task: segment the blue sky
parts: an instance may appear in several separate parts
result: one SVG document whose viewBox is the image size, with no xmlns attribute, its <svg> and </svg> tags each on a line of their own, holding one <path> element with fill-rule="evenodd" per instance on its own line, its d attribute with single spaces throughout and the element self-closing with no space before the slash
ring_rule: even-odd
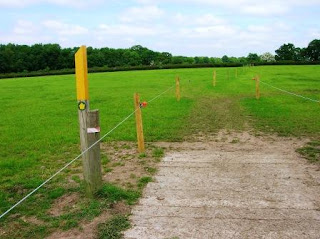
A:
<svg viewBox="0 0 320 239">
<path fill-rule="evenodd" d="M 283 44 L 289 42 L 294 44 L 298 47 L 306 47 L 309 42 L 314 39 L 320 39 L 320 0 L 178 0 L 130 0 L 126 1 L 112 0 L 93 0 L 89 1 L 81 0 L 0 0 L 0 44 L 14 43 L 30 45 L 36 43 L 58 43 L 63 47 L 71 47 L 83 45 L 98 47 L 126 48 L 139 44 L 157 51 L 168 51 L 175 55 L 220 57 L 225 54 L 229 56 L 246 56 L 251 52 L 261 54 L 265 52 L 272 53 Z"/>
</svg>

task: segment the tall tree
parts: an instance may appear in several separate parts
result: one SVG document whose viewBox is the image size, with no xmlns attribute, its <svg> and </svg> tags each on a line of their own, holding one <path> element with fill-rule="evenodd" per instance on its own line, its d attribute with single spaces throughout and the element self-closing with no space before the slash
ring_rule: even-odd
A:
<svg viewBox="0 0 320 239">
<path fill-rule="evenodd" d="M 255 63 L 260 62 L 261 59 L 260 58 L 256 53 L 249 53 L 247 57 L 247 62 L 251 63 Z"/>
<path fill-rule="evenodd" d="M 162 65 L 168 64 L 170 63 L 172 58 L 172 54 L 171 54 L 167 52 L 163 52 L 159 54 L 156 59 L 156 63 Z"/>
<path fill-rule="evenodd" d="M 306 49 L 305 48 L 305 53 L 309 60 L 314 61 L 319 61 L 320 59 L 320 39 L 316 39 L 312 41 L 311 41 Z"/>
<path fill-rule="evenodd" d="M 226 55 L 225 54 L 222 58 L 222 62 L 225 63 L 226 63 L 230 62 L 229 57 Z"/>
<path fill-rule="evenodd" d="M 275 56 L 270 53 L 271 52 L 267 52 L 263 54 L 260 56 L 260 59 L 265 62 L 274 62 L 275 60 Z"/>
<path fill-rule="evenodd" d="M 301 59 L 300 53 L 300 49 L 295 47 L 294 44 L 290 43 L 286 44 L 283 44 L 280 48 L 275 51 L 276 53 L 275 59 L 278 61 L 287 60 L 293 61 L 297 61 L 300 57 Z"/>
</svg>

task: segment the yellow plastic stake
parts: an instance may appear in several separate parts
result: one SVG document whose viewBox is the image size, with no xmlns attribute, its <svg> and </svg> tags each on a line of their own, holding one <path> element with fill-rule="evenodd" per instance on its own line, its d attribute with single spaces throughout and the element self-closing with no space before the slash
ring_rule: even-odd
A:
<svg viewBox="0 0 320 239">
<path fill-rule="evenodd" d="M 181 96 L 180 93 L 180 77 L 178 76 L 176 76 L 176 97 L 177 101 L 180 101 Z"/>
<path fill-rule="evenodd" d="M 138 93 L 135 93 L 134 96 L 135 115 L 136 121 L 137 140 L 138 144 L 138 152 L 141 153 L 145 152 L 144 137 L 143 130 L 142 117 L 140 105 L 140 98 Z"/>
<path fill-rule="evenodd" d="M 260 81 L 260 77 L 258 75 L 255 77 L 256 85 L 256 99 L 259 100 L 260 98 L 260 83 L 259 85 Z"/>
<path fill-rule="evenodd" d="M 82 101 L 89 100 L 88 85 L 88 79 L 87 60 L 87 53 L 86 46 L 81 46 L 75 55 L 75 59 L 76 77 L 77 95 L 77 99 L 78 101 Z"/>
<path fill-rule="evenodd" d="M 215 88 L 216 84 L 216 70 L 214 70 L 213 75 L 213 85 Z"/>
</svg>

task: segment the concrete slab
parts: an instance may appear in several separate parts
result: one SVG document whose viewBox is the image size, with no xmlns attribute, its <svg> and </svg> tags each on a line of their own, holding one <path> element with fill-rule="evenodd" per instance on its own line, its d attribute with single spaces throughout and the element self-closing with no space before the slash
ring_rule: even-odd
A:
<svg viewBox="0 0 320 239">
<path fill-rule="evenodd" d="M 153 182 L 146 187 L 143 196 L 137 205 L 133 208 L 131 219 L 133 227 L 125 232 L 125 238 L 149 239 L 154 238 L 255 238 L 320 238 L 320 200 L 319 167 L 310 164 L 299 157 L 295 150 L 299 146 L 299 142 L 292 140 L 254 138 L 256 137 L 246 135 L 246 140 L 238 144 L 210 141 L 211 142 L 177 143 L 169 145 L 172 149 L 166 156 L 160 164 L 160 168 Z M 241 134 L 235 137 L 242 139 Z"/>
</svg>

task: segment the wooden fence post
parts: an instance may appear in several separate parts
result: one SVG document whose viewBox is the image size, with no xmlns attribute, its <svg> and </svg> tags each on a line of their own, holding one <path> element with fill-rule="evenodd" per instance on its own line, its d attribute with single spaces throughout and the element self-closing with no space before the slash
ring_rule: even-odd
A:
<svg viewBox="0 0 320 239">
<path fill-rule="evenodd" d="M 213 75 L 213 85 L 215 88 L 216 84 L 216 70 L 214 70 Z"/>
<path fill-rule="evenodd" d="M 99 190 L 102 185 L 101 159 L 100 158 L 100 142 L 96 143 L 96 142 L 100 139 L 100 133 L 99 114 L 99 110 L 91 110 L 88 112 L 87 123 L 87 136 L 88 148 L 95 143 L 95 144 L 88 152 L 88 159 L 82 163 L 86 164 L 84 167 L 84 176 L 86 184 L 88 195 L 92 195 Z"/>
<path fill-rule="evenodd" d="M 79 50 L 75 53 L 75 62 L 76 82 L 77 90 L 78 112 L 80 131 L 81 152 L 85 151 L 92 144 L 99 139 L 99 135 L 100 130 L 98 120 L 99 116 L 97 111 L 90 112 L 89 107 L 88 77 L 87 62 L 87 52 L 85 46 L 81 46 Z M 100 145 L 98 144 L 91 149 L 82 155 L 83 163 L 83 170 L 85 186 L 87 196 L 92 197 L 94 193 L 98 190 L 102 183 L 101 171 L 100 154 Z M 93 124 L 97 131 L 99 131 L 94 133 L 94 135 L 89 135 L 88 130 Z"/>
<path fill-rule="evenodd" d="M 180 93 L 180 77 L 178 76 L 176 76 L 176 97 L 177 101 L 180 101 L 181 96 Z"/>
<path fill-rule="evenodd" d="M 260 98 L 260 83 L 259 85 L 260 81 L 260 77 L 258 75 L 255 77 L 256 85 L 256 99 L 259 100 Z"/>
<path fill-rule="evenodd" d="M 142 117 L 141 113 L 140 98 L 138 93 L 135 93 L 134 96 L 135 115 L 136 121 L 137 140 L 138 144 L 138 152 L 141 153 L 145 152 L 144 138 L 143 131 Z"/>
</svg>

